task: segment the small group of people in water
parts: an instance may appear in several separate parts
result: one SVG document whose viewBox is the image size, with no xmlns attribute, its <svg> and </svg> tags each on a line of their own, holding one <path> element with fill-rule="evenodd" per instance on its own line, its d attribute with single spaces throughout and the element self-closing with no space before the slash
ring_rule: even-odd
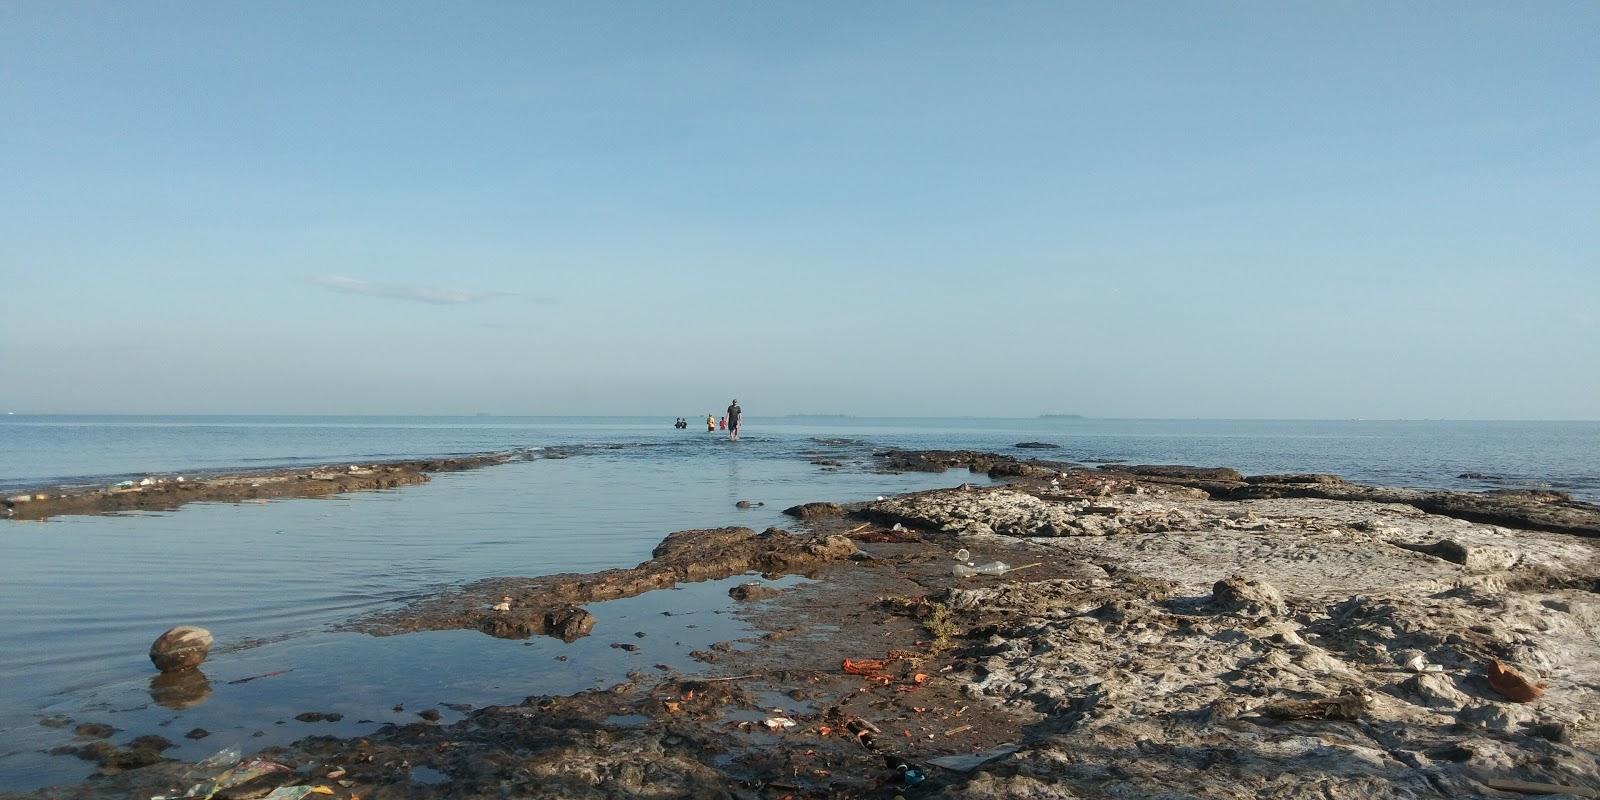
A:
<svg viewBox="0 0 1600 800">
<path fill-rule="evenodd" d="M 738 440 L 740 433 L 742 410 L 735 398 L 726 410 L 726 414 L 720 418 L 708 413 L 706 418 L 707 432 L 714 432 L 725 429 L 729 434 L 729 440 Z M 685 418 L 680 417 L 675 420 L 674 427 L 678 429 L 686 429 L 690 426 Z"/>
</svg>

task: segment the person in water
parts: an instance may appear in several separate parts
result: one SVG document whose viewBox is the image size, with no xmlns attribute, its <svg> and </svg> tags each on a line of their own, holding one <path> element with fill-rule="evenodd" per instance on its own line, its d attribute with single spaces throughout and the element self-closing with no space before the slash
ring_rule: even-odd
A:
<svg viewBox="0 0 1600 800">
<path fill-rule="evenodd" d="M 708 432 L 715 432 L 716 428 L 716 421 L 714 416 L 708 414 L 706 421 Z"/>
<path fill-rule="evenodd" d="M 727 426 L 727 417 L 725 416 L 718 419 L 718 430 L 726 430 Z"/>
<path fill-rule="evenodd" d="M 735 441 L 739 439 L 740 425 L 742 410 L 738 403 L 737 399 L 733 399 L 727 410 L 727 426 L 729 433 L 729 439 Z"/>
</svg>

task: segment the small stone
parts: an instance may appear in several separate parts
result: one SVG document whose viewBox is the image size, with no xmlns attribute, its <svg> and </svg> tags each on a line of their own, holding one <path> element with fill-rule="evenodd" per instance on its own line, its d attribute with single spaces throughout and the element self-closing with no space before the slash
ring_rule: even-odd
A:
<svg viewBox="0 0 1600 800">
<path fill-rule="evenodd" d="M 185 738 L 193 740 L 198 740 L 206 738 L 210 735 L 210 732 L 202 728 L 194 728 L 185 734 Z"/>
<path fill-rule="evenodd" d="M 162 672 L 172 672 L 195 668 L 205 661 L 213 644 L 213 636 L 205 629 L 193 626 L 177 626 L 167 631 L 157 638 L 150 648 L 149 656 L 154 665 Z"/>
<path fill-rule="evenodd" d="M 102 723 L 84 723 L 77 726 L 74 730 L 74 734 L 79 737 L 99 739 L 105 739 L 111 737 L 117 731 L 114 727 L 108 724 Z"/>
<path fill-rule="evenodd" d="M 1570 741 L 1570 729 L 1568 725 L 1559 721 L 1547 720 L 1530 725 L 1528 732 L 1552 742 L 1563 744 Z"/>
<path fill-rule="evenodd" d="M 128 743 L 127 747 L 133 749 L 143 749 L 154 750 L 158 752 L 166 750 L 176 746 L 173 742 L 159 735 L 148 734 L 136 737 Z"/>
<path fill-rule="evenodd" d="M 738 601 L 747 601 L 758 600 L 779 595 L 781 591 L 753 582 L 732 587 L 728 593 L 731 598 Z"/>
<path fill-rule="evenodd" d="M 630 643 L 611 643 L 610 648 L 618 649 L 630 652 L 636 652 L 641 649 L 638 645 Z"/>
<path fill-rule="evenodd" d="M 136 747 L 125 749 L 114 749 L 100 754 L 99 762 L 102 767 L 114 770 L 129 770 L 136 769 L 167 761 L 157 749 Z"/>
<path fill-rule="evenodd" d="M 1451 710 L 1461 709 L 1468 701 L 1468 696 L 1456 688 L 1452 680 L 1441 672 L 1424 672 L 1412 676 L 1401 684 L 1402 688 L 1421 700 L 1420 704 L 1432 708 Z"/>
<path fill-rule="evenodd" d="M 442 715 L 437 709 L 427 709 L 418 713 L 418 716 L 425 720 L 432 722 L 440 721 Z"/>
</svg>

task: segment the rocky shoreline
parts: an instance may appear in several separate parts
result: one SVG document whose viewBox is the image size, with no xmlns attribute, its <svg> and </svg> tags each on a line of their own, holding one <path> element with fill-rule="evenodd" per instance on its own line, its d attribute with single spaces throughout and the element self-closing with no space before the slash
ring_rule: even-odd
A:
<svg viewBox="0 0 1600 800">
<path fill-rule="evenodd" d="M 718 529 L 674 533 L 639 567 L 595 574 L 493 579 L 424 598 L 405 609 L 353 623 L 372 633 L 466 627 L 497 636 L 622 636 L 596 627 L 583 605 L 748 572 L 754 587 L 733 587 L 734 602 L 761 633 L 699 654 L 705 672 L 637 671 L 614 687 L 473 710 L 459 722 L 388 725 L 359 740 L 313 737 L 260 754 L 285 768 L 216 794 L 246 800 L 283 785 L 322 786 L 339 798 L 803 798 L 887 797 L 986 798 L 1436 798 L 1594 795 L 1600 780 L 1600 594 L 1599 508 L 1545 493 L 1471 495 L 1359 486 L 1326 475 L 1244 477 L 1229 469 L 1123 466 L 1105 469 L 979 453 L 881 453 L 884 470 L 965 468 L 1005 479 L 1004 484 L 928 491 L 856 505 L 796 507 L 799 531 Z M 198 775 L 193 765 L 118 756 L 138 747 L 110 747 L 105 775 L 29 797 L 146 797 L 183 791 Z M 957 564 L 996 562 L 1001 573 L 956 577 Z M 796 571 L 816 579 L 779 592 L 766 581 Z"/>
<path fill-rule="evenodd" d="M 295 497 L 318 497 L 350 492 L 395 488 L 426 483 L 430 473 L 460 471 L 528 459 L 530 451 L 512 450 L 447 457 L 361 464 L 339 463 L 227 473 L 192 478 L 180 475 L 152 475 L 103 486 L 42 486 L 0 498 L 0 518 L 20 520 L 42 520 L 54 516 L 108 514 L 131 511 L 157 511 L 174 509 L 189 503 L 205 501 L 234 502 Z"/>
</svg>

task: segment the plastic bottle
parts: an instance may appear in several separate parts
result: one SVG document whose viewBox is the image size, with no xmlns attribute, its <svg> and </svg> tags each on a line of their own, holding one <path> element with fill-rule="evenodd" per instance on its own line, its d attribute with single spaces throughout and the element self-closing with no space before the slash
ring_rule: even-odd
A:
<svg viewBox="0 0 1600 800">
<path fill-rule="evenodd" d="M 1009 570 L 1009 566 L 1000 560 L 974 566 L 969 566 L 965 564 L 956 564 L 952 570 L 952 574 L 957 577 L 969 577 L 975 575 L 1003 575 Z"/>
<path fill-rule="evenodd" d="M 954 559 L 959 562 L 970 563 L 971 556 L 969 551 L 964 548 L 957 550 L 954 554 Z"/>
</svg>

